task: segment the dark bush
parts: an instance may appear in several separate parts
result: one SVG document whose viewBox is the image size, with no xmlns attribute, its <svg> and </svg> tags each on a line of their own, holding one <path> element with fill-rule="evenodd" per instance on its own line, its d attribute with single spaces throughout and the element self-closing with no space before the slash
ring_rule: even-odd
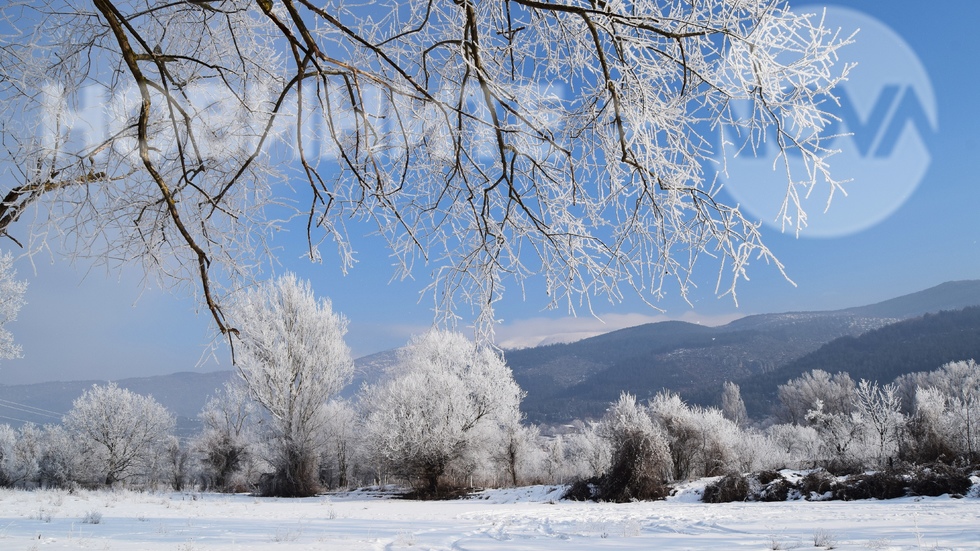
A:
<svg viewBox="0 0 980 551">
<path fill-rule="evenodd" d="M 823 466 L 826 471 L 835 476 L 845 476 L 861 474 L 864 470 L 864 466 L 858 461 L 853 459 L 835 458 L 824 463 Z"/>
<path fill-rule="evenodd" d="M 767 485 L 775 480 L 779 480 L 783 479 L 782 475 L 777 471 L 771 470 L 766 471 L 762 471 L 756 474 L 755 477 L 758 481 L 763 486 Z"/>
<path fill-rule="evenodd" d="M 781 477 L 775 480 L 771 480 L 763 486 L 756 497 L 757 501 L 770 502 L 786 501 L 789 495 L 789 491 L 795 487 L 789 482 Z"/>
<path fill-rule="evenodd" d="M 959 454 L 942 435 L 938 434 L 931 425 L 918 416 L 913 416 L 908 422 L 899 446 L 899 457 L 906 461 L 922 464 L 943 463 L 947 464 L 959 456 Z"/>
<path fill-rule="evenodd" d="M 637 434 L 624 439 L 614 453 L 611 466 L 608 472 L 599 479 L 594 499 L 621 503 L 637 500 L 654 500 L 666 498 L 669 489 L 662 478 L 662 465 L 658 463 L 652 450 L 653 444 L 647 435 Z"/>
<path fill-rule="evenodd" d="M 812 495 L 822 496 L 828 492 L 832 492 L 836 483 L 835 478 L 825 470 L 819 469 L 806 474 L 799 483 L 799 490 L 806 500 L 810 500 Z"/>
<path fill-rule="evenodd" d="M 789 492 L 794 486 L 783 478 L 782 474 L 777 471 L 770 470 L 757 473 L 753 477 L 758 483 L 759 490 L 751 499 L 766 502 L 786 501 L 789 495 Z"/>
<path fill-rule="evenodd" d="M 314 457 L 296 445 L 285 448 L 275 472 L 264 474 L 260 477 L 258 493 L 266 497 L 310 497 L 316 495 L 320 488 L 317 475 L 317 463 Z"/>
<path fill-rule="evenodd" d="M 415 488 L 409 492 L 401 495 L 400 498 L 411 500 L 422 500 L 429 501 L 450 500 L 463 498 L 467 496 L 472 492 L 472 488 L 467 488 L 445 483 L 440 483 L 435 491 L 431 490 L 427 485 L 420 486 Z"/>
<path fill-rule="evenodd" d="M 843 483 L 837 485 L 834 491 L 834 499 L 845 500 L 872 499 L 891 499 L 905 496 L 907 483 L 905 478 L 900 472 L 878 472 L 867 474 L 849 476 Z"/>
<path fill-rule="evenodd" d="M 741 474 L 727 474 L 717 481 L 706 486 L 701 500 L 706 503 L 724 503 L 742 501 L 747 501 L 749 493 L 749 484 L 747 479 Z"/>
<path fill-rule="evenodd" d="M 562 497 L 562 499 L 578 501 L 587 501 L 595 499 L 596 487 L 599 479 L 595 477 L 589 479 L 576 481 L 572 484 Z"/>
<path fill-rule="evenodd" d="M 577 482 L 565 493 L 565 499 L 605 501 L 622 503 L 631 501 L 664 499 L 668 494 L 669 489 L 663 477 L 669 469 L 664 465 L 664 459 L 657 451 L 657 443 L 651 435 L 638 430 L 624 432 L 617 443 L 609 470 L 601 476 Z"/>
<path fill-rule="evenodd" d="M 207 487 L 221 492 L 234 492 L 239 489 L 232 482 L 234 476 L 242 467 L 247 458 L 247 448 L 242 442 L 236 442 L 228 433 L 208 439 L 205 445 L 202 461 L 207 478 Z"/>
<path fill-rule="evenodd" d="M 705 487 L 702 501 L 708 503 L 721 503 L 737 501 L 786 501 L 791 490 L 798 490 L 805 499 L 857 500 L 864 499 L 892 499 L 908 495 L 937 496 L 947 494 L 960 497 L 969 492 L 972 485 L 969 468 L 935 463 L 927 466 L 912 466 L 904 465 L 885 471 L 852 475 L 839 479 L 823 469 L 817 469 L 807 474 L 797 483 L 792 483 L 774 471 L 765 471 L 750 476 L 748 480 L 740 475 L 728 475 Z"/>
<path fill-rule="evenodd" d="M 972 483 L 966 470 L 940 463 L 930 465 L 917 468 L 911 474 L 909 485 L 909 491 L 910 495 L 929 496 L 939 496 L 944 494 L 957 495 L 965 494 L 970 488 Z"/>
</svg>

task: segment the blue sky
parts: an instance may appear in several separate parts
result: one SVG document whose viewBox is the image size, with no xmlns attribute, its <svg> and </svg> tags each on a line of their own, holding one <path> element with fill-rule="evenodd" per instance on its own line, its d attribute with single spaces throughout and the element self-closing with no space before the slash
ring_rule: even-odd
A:
<svg viewBox="0 0 980 551">
<path fill-rule="evenodd" d="M 934 92 L 938 124 L 935 131 L 919 132 L 920 126 L 903 126 L 901 140 L 921 140 L 930 161 L 921 180 L 895 209 L 838 197 L 827 217 L 864 216 L 862 208 L 889 214 L 869 227 L 826 237 L 799 237 L 766 227 L 766 238 L 796 284 L 791 286 L 771 265 L 750 265 L 749 280 L 740 284 L 737 308 L 731 299 L 715 297 L 713 273 L 706 271 L 690 298 L 694 308 L 673 295 L 660 302 L 661 314 L 629 296 L 619 305 L 596 299 L 594 308 L 604 321 L 588 318 L 569 319 L 566 311 L 542 311 L 547 299 L 531 285 L 526 298 L 512 288 L 498 307 L 500 343 L 527 343 L 558 334 L 588 334 L 661 319 L 683 319 L 715 324 L 753 313 L 831 309 L 871 303 L 934 286 L 945 281 L 980 278 L 980 185 L 974 160 L 980 157 L 980 103 L 977 99 L 980 81 L 973 25 L 980 19 L 980 3 L 964 2 L 933 4 L 895 0 L 838 3 L 861 11 L 897 33 L 919 58 Z M 24 358 L 0 363 L 0 384 L 16 384 L 51 380 L 108 379 L 230 367 L 222 349 L 212 358 L 205 356 L 210 337 L 207 315 L 197 313 L 197 303 L 153 288 L 141 291 L 140 274 L 134 270 L 111 274 L 38 256 L 33 266 L 21 260 L 17 270 L 30 281 L 26 306 L 10 329 L 24 349 Z M 411 334 L 426 330 L 432 320 L 431 299 L 419 296 L 430 275 L 422 268 L 412 280 L 391 282 L 391 259 L 382 247 L 361 248 L 357 265 L 345 278 L 327 256 L 323 265 L 311 265 L 298 259 L 280 258 L 284 265 L 311 280 L 317 292 L 332 299 L 335 308 L 350 319 L 349 345 L 358 356 L 404 344 Z M 911 78 L 905 59 L 878 39 L 860 44 L 860 54 L 875 61 L 854 70 L 870 72 L 863 89 L 854 91 L 859 123 L 869 121 L 874 102 L 888 99 L 881 90 L 891 84 L 900 96 Z M 872 176 L 877 195 L 902 193 L 899 181 L 910 157 L 900 146 Z M 817 226 L 820 213 L 811 209 L 811 222 Z M 887 115 L 877 129 L 883 133 L 890 119 Z M 853 147 L 855 142 L 842 139 L 840 147 Z M 880 175 L 898 166 L 898 174 Z M 913 87 L 922 103 L 922 89 Z"/>
</svg>

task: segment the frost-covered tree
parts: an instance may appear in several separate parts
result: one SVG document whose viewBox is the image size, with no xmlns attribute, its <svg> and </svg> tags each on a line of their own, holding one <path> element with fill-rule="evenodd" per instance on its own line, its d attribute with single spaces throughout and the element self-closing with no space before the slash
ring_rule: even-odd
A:
<svg viewBox="0 0 980 551">
<path fill-rule="evenodd" d="M 512 424 L 503 426 L 499 434 L 501 441 L 493 452 L 493 460 L 503 469 L 505 483 L 514 486 L 525 483 L 535 477 L 546 477 L 547 480 L 561 483 L 565 461 L 563 451 L 562 439 L 560 435 L 550 439 L 546 442 L 547 449 L 542 448 L 542 438 L 538 427 L 524 425 L 516 422 Z"/>
<path fill-rule="evenodd" d="M 561 484 L 565 482 L 567 470 L 567 463 L 564 438 L 559 434 L 550 439 L 545 445 L 543 461 L 548 480 Z"/>
<path fill-rule="evenodd" d="M 16 430 L 6 424 L 0 425 L 0 488 L 13 487 L 31 487 L 38 481 L 38 465 L 41 455 L 43 430 L 33 423 L 26 423 Z"/>
<path fill-rule="evenodd" d="M 857 400 L 857 413 L 865 426 L 867 433 L 870 437 L 875 461 L 878 467 L 884 467 L 888 459 L 894 457 L 898 450 L 899 434 L 906 421 L 901 413 L 901 403 L 898 393 L 898 387 L 895 383 L 882 386 L 863 379 L 859 382 L 856 390 Z"/>
<path fill-rule="evenodd" d="M 502 357 L 494 350 L 474 343 L 458 333 L 442 331 L 431 331 L 413 339 L 402 352 L 401 360 L 385 381 L 362 390 L 360 400 L 366 412 L 366 437 L 373 449 L 372 454 L 393 473 L 408 480 L 424 494 L 438 495 L 441 477 L 458 462 L 479 456 L 490 457 L 495 454 L 486 447 L 501 444 L 499 433 L 503 427 L 513 426 L 520 418 L 519 406 L 523 395 Z"/>
<path fill-rule="evenodd" d="M 657 394 L 650 402 L 649 409 L 651 417 L 665 430 L 670 446 L 675 478 L 682 480 L 693 477 L 714 476 L 737 470 L 739 465 L 746 462 L 751 464 L 753 460 L 742 461 L 738 454 L 738 444 L 744 435 L 733 421 L 725 418 L 721 411 L 715 408 L 690 407 L 675 393 L 665 391 Z"/>
<path fill-rule="evenodd" d="M 7 175 L 0 189 L 0 231 L 39 248 L 48 235 L 63 236 L 64 254 L 96 257 L 108 264 L 137 263 L 172 287 L 191 281 L 222 332 L 234 333 L 223 308 L 228 291 L 247 283 L 280 245 L 293 257 L 295 244 L 271 240 L 276 230 L 304 220 L 307 256 L 319 261 L 322 241 L 333 240 L 343 269 L 355 262 L 347 226 L 367 223 L 390 245 L 402 276 L 425 258 L 439 314 L 452 314 L 459 299 L 477 305 L 479 327 L 487 331 L 495 319 L 492 309 L 507 281 L 541 276 L 552 304 L 572 308 L 596 293 L 618 298 L 626 285 L 655 300 L 672 286 L 687 294 L 697 258 L 718 258 L 719 293 L 733 293 L 751 258 L 773 259 L 756 222 L 718 195 L 715 161 L 765 144 L 779 148 L 787 182 L 772 192 L 784 197 L 782 219 L 792 230 L 806 225 L 801 196 L 840 190 L 828 169 L 832 91 L 848 69 L 837 57 L 849 38 L 823 26 L 821 14 L 793 11 L 782 0 L 738 0 L 599 2 L 592 0 L 455 1 L 385 0 L 369 4 L 339 0 L 327 6 L 310 0 L 100 1 L 66 4 L 58 0 L 12 0 L 0 6 L 0 114 L 0 161 Z M 724 141 L 706 135 L 723 128 Z M 38 216 L 21 216 L 36 204 Z"/>
<path fill-rule="evenodd" d="M 691 411 L 701 437 L 702 446 L 700 454 L 703 467 L 701 472 L 705 476 L 716 475 L 733 472 L 742 472 L 746 470 L 745 465 L 753 465 L 757 458 L 751 447 L 744 446 L 745 443 L 751 441 L 750 433 L 742 430 L 734 421 L 726 418 L 721 410 L 713 407 L 692 407 Z"/>
<path fill-rule="evenodd" d="M 43 431 L 32 423 L 26 423 L 16 430 L 6 424 L 0 425 L 0 487 L 28 487 L 37 483 L 39 463 L 42 449 L 42 440 Z"/>
<path fill-rule="evenodd" d="M 980 366 L 973 359 L 965 361 L 950 362 L 929 377 L 932 386 L 943 392 L 947 398 L 947 409 L 954 418 L 961 440 L 964 454 L 972 463 L 980 459 Z"/>
<path fill-rule="evenodd" d="M 650 402 L 650 409 L 651 415 L 667 435 L 672 461 L 672 479 L 687 480 L 697 469 L 697 451 L 700 447 L 700 435 L 687 406 L 676 393 L 664 391 L 657 394 Z"/>
<path fill-rule="evenodd" d="M 0 487 L 8 487 L 12 485 L 11 481 L 12 477 L 10 473 L 13 454 L 13 448 L 16 442 L 16 433 L 9 424 L 0 424 Z"/>
<path fill-rule="evenodd" d="M 725 417 L 740 427 L 744 427 L 748 421 L 748 417 L 745 405 L 741 395 L 739 386 L 735 383 L 730 381 L 726 381 L 723 387 L 723 391 L 721 401 L 721 409 Z"/>
<path fill-rule="evenodd" d="M 767 433 L 752 428 L 734 433 L 735 439 L 732 443 L 732 456 L 730 462 L 725 466 L 730 472 L 743 473 L 786 468 L 788 464 L 784 457 L 780 456 L 780 450 Z"/>
<path fill-rule="evenodd" d="M 289 273 L 250 290 L 234 305 L 233 316 L 241 330 L 236 339 L 236 366 L 249 394 L 261 407 L 269 419 L 266 427 L 269 444 L 269 461 L 275 469 L 263 484 L 262 492 L 268 495 L 287 496 L 311 496 L 318 490 L 318 464 L 322 449 L 326 419 L 324 413 L 326 402 L 350 382 L 353 372 L 353 362 L 344 338 L 347 328 L 347 319 L 334 311 L 328 299 L 315 297 L 309 284 Z"/>
<path fill-rule="evenodd" d="M 77 440 L 87 471 L 79 474 L 91 482 L 110 486 L 119 481 L 124 481 L 142 473 L 141 469 L 157 455 L 162 455 L 175 423 L 174 417 L 152 397 L 140 395 L 119 387 L 114 382 L 104 386 L 94 385 L 73 402 L 73 406 L 64 419 L 64 424 L 69 434 Z"/>
<path fill-rule="evenodd" d="M 777 387 L 779 406 L 776 411 L 777 417 L 781 422 L 803 424 L 807 422 L 807 415 L 811 410 L 818 409 L 825 414 L 848 415 L 855 409 L 855 385 L 849 374 L 842 372 L 832 375 L 822 370 L 816 369 Z M 816 407 L 817 401 L 821 402 L 821 408 Z"/>
<path fill-rule="evenodd" d="M 83 454 L 84 448 L 81 442 L 62 425 L 46 425 L 43 434 L 41 456 L 39 460 L 39 483 L 40 487 L 59 488 L 72 488 L 75 484 L 83 481 Z"/>
<path fill-rule="evenodd" d="M 910 438 L 905 443 L 906 452 L 925 460 L 942 459 L 948 461 L 961 457 L 975 462 L 980 454 L 980 366 L 973 360 L 951 362 L 932 372 L 914 374 L 899 381 L 905 388 L 914 382 L 918 384 L 915 391 L 915 411 L 909 423 Z"/>
<path fill-rule="evenodd" d="M 186 448 L 176 436 L 171 436 L 167 441 L 164 448 L 165 471 L 167 476 L 167 480 L 174 491 L 182 491 L 188 481 L 190 469 L 190 454 Z"/>
<path fill-rule="evenodd" d="M 822 400 L 818 399 L 815 404 L 805 417 L 806 422 L 815 429 L 820 437 L 821 445 L 817 462 L 831 470 L 840 471 L 846 471 L 861 467 L 866 459 L 866 451 L 863 447 L 866 431 L 866 427 L 859 414 L 854 412 L 848 413 L 840 413 L 826 409 Z"/>
<path fill-rule="evenodd" d="M 239 380 L 227 382 L 217 394 L 209 399 L 198 416 L 203 425 L 201 434 L 196 438 L 193 445 L 207 487 L 221 491 L 242 491 L 250 487 L 248 468 L 254 460 L 255 429 L 253 425 L 257 420 L 256 403 L 249 397 L 247 388 Z"/>
<path fill-rule="evenodd" d="M 581 479 L 585 479 L 602 476 L 608 470 L 611 460 L 611 447 L 609 441 L 600 434 L 598 422 L 583 423 L 579 422 L 578 430 L 566 436 L 566 453 L 570 462 L 571 475 Z"/>
<path fill-rule="evenodd" d="M 596 498 L 620 502 L 663 498 L 666 494 L 666 482 L 671 478 L 672 464 L 667 438 L 662 429 L 654 423 L 646 409 L 637 403 L 633 395 L 624 392 L 605 414 L 600 422 L 600 433 L 609 440 L 611 447 L 611 459 L 608 471 L 599 479 Z"/>
<path fill-rule="evenodd" d="M 786 424 L 776 424 L 767 428 L 766 433 L 775 450 L 784 457 L 784 467 L 803 469 L 814 467 L 819 456 L 821 444 L 820 436 L 816 429 L 809 425 Z"/>
<path fill-rule="evenodd" d="M 901 403 L 901 412 L 905 415 L 910 416 L 915 412 L 917 396 L 917 392 L 920 387 L 927 388 L 931 386 L 929 382 L 929 373 L 925 372 L 916 372 L 902 375 L 896 378 L 894 382 L 898 389 L 897 391 L 898 397 Z"/>
<path fill-rule="evenodd" d="M 943 391 L 933 387 L 920 387 L 914 394 L 915 400 L 914 409 L 906 425 L 906 429 L 901 435 L 900 450 L 903 458 L 912 462 L 927 463 L 936 461 L 945 462 L 952 462 L 961 455 L 959 440 L 960 435 L 955 423 L 947 407 L 947 398 Z"/>
<path fill-rule="evenodd" d="M 13 336 L 7 327 L 8 323 L 15 321 L 20 310 L 25 303 L 24 295 L 27 287 L 26 281 L 16 279 L 16 271 L 13 267 L 13 256 L 8 252 L 2 252 L 0 256 L 0 360 L 21 357 L 21 347 L 14 342 Z"/>
<path fill-rule="evenodd" d="M 19 428 L 16 443 L 13 449 L 13 468 L 9 471 L 12 475 L 12 482 L 17 485 L 32 486 L 37 482 L 39 471 L 39 463 L 42 452 L 42 445 L 43 429 L 32 423 L 26 423 Z"/>
<path fill-rule="evenodd" d="M 356 474 L 359 445 L 358 439 L 361 437 L 362 427 L 354 406 L 348 400 L 336 399 L 327 403 L 323 414 L 326 421 L 323 434 L 324 444 L 320 460 L 319 475 L 320 482 L 330 487 L 348 487 Z"/>
</svg>

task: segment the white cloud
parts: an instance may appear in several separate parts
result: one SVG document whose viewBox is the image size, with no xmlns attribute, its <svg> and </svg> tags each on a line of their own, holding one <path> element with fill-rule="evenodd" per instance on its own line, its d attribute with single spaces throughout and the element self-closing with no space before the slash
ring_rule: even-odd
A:
<svg viewBox="0 0 980 551">
<path fill-rule="evenodd" d="M 549 318 L 539 317 L 513 321 L 496 329 L 496 341 L 498 346 L 505 349 L 519 349 L 549 344 L 573 342 L 617 330 L 650 323 L 669 321 L 682 321 L 712 326 L 723 325 L 745 316 L 739 313 L 705 315 L 690 311 L 680 316 L 654 315 L 635 313 L 602 315 L 601 318 L 591 317 L 575 317 Z"/>
</svg>

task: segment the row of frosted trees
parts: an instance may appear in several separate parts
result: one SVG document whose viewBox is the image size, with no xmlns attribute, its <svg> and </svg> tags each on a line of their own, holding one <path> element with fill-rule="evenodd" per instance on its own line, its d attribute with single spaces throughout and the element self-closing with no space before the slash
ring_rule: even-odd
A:
<svg viewBox="0 0 980 551">
<path fill-rule="evenodd" d="M 41 427 L 28 424 L 16 430 L 0 425 L 0 486 L 169 485 L 178 489 L 188 485 L 222 491 L 252 491 L 267 495 L 306 496 L 330 488 L 393 483 L 409 485 L 418 496 L 444 496 L 466 487 L 588 481 L 589 497 L 620 500 L 661 497 L 670 481 L 770 469 L 823 467 L 838 472 L 890 468 L 894 462 L 977 464 L 980 444 L 980 368 L 972 361 L 950 363 L 933 372 L 906 375 L 887 385 L 851 380 L 847 374 L 812 371 L 779 387 L 779 406 L 768 422 L 750 424 L 736 384 L 726 383 L 720 408 L 692 406 L 666 391 L 642 401 L 624 394 L 600 420 L 544 429 L 523 424 L 519 409 L 522 393 L 500 355 L 455 333 L 434 331 L 415 338 L 401 351 L 398 362 L 375 384 L 362 387 L 352 401 L 335 398 L 353 377 L 353 363 L 343 339 L 347 323 L 326 300 L 316 300 L 308 284 L 288 275 L 248 292 L 235 309 L 244 329 L 234 347 L 240 376 L 214 395 L 201 412 L 202 433 L 183 442 L 172 436 L 174 419 L 158 402 L 112 385 L 92 387 L 77 400 L 61 425 Z"/>
<path fill-rule="evenodd" d="M 382 482 L 410 483 L 420 495 L 443 495 L 461 487 L 590 481 L 608 499 L 638 499 L 662 496 L 669 481 L 787 467 L 796 468 L 826 467 L 838 472 L 890 467 L 894 460 L 912 463 L 976 463 L 979 367 L 973 361 L 951 363 L 934 372 L 907 375 L 885 387 L 815 370 L 780 387 L 779 422 L 764 428 L 749 426 L 740 411 L 737 387 L 728 384 L 723 409 L 687 406 L 676 394 L 660 393 L 643 404 L 624 394 L 598 422 L 575 422 L 558 434 L 542 435 L 539 428 L 521 424 L 517 410 L 520 394 L 503 364 L 494 355 L 481 351 L 456 334 L 432 333 L 413 341 L 387 382 L 364 388 L 358 400 L 325 402 L 303 448 L 308 456 L 291 475 L 309 491 Z M 279 495 L 300 495 L 282 491 L 291 456 L 279 429 L 241 382 L 233 382 L 212 398 L 200 415 L 204 428 L 195 438 L 181 442 L 171 435 L 174 418 L 152 399 L 111 385 L 89 389 L 78 399 L 62 425 L 40 427 L 28 424 L 16 430 L 0 425 L 0 486 L 38 486 L 169 485 L 178 489 L 189 485 L 223 491 L 259 491 Z M 457 361 L 479 351 L 484 363 Z"/>
<path fill-rule="evenodd" d="M 110 486 L 125 482 L 144 484 L 166 481 L 178 487 L 183 482 L 174 479 L 174 473 L 184 473 L 188 463 L 188 457 L 180 442 L 173 436 L 174 418 L 166 409 L 152 398 L 110 384 L 106 386 L 94 386 L 77 399 L 61 424 L 41 427 L 28 423 L 16 431 L 7 425 L 0 425 L 0 486 L 43 487 Z"/>
<path fill-rule="evenodd" d="M 938 462 L 950 464 L 977 465 L 980 460 L 980 367 L 972 360 L 949 363 L 934 371 L 902 375 L 890 384 L 881 385 L 863 380 L 856 383 L 845 373 L 830 374 L 819 370 L 812 371 L 779 387 L 779 408 L 775 414 L 780 423 L 769 427 L 768 432 L 781 447 L 804 463 L 809 461 L 841 471 L 855 471 L 865 468 L 885 468 L 897 461 L 920 464 Z"/>
</svg>

